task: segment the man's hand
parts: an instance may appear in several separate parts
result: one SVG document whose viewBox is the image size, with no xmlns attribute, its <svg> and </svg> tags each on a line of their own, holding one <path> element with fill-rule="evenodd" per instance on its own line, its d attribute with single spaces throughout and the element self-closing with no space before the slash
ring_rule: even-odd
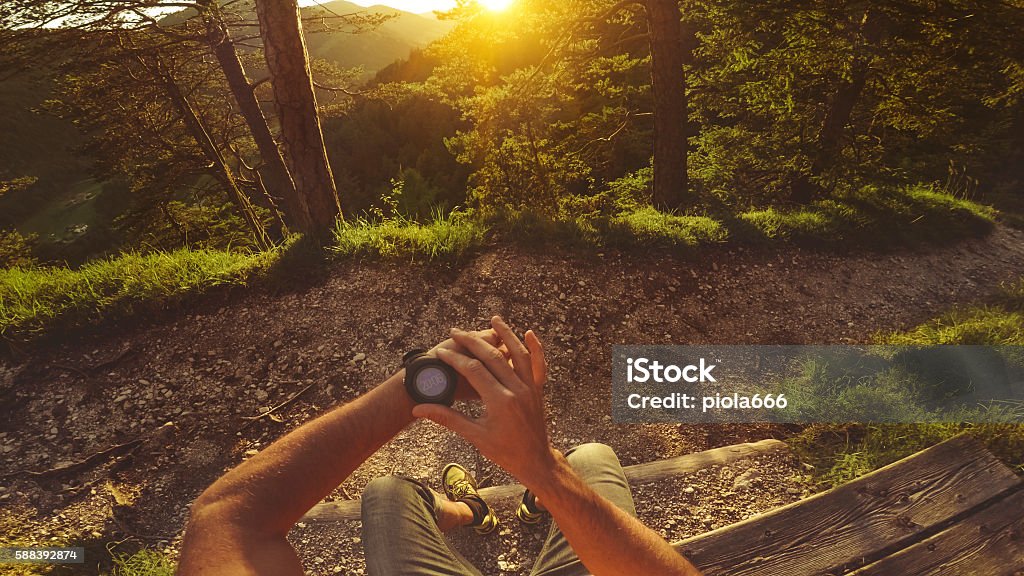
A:
<svg viewBox="0 0 1024 576">
<path fill-rule="evenodd" d="M 458 347 L 439 346 L 435 351 L 438 358 L 452 366 L 468 383 L 484 402 L 487 414 L 475 420 L 445 406 L 426 404 L 415 406 L 413 416 L 429 419 L 458 433 L 476 446 L 481 453 L 529 486 L 553 470 L 556 456 L 547 437 L 543 395 L 543 387 L 547 378 L 547 369 L 542 346 L 532 330 L 525 333 L 525 345 L 499 316 L 492 318 L 492 331 L 468 332 L 452 329 L 452 340 Z"/>
<path fill-rule="evenodd" d="M 460 400 L 479 400 L 480 398 L 476 391 L 468 382 L 465 377 L 460 374 L 458 380 L 456 390 L 455 399 Z M 456 342 L 454 338 L 449 337 L 429 350 L 426 354 L 428 356 L 438 357 L 438 350 L 454 351 L 464 354 L 468 352 L 465 347 Z M 478 337 L 493 346 L 499 346 L 504 350 L 505 346 L 501 344 L 497 333 L 492 329 L 468 332 L 470 336 Z"/>
</svg>

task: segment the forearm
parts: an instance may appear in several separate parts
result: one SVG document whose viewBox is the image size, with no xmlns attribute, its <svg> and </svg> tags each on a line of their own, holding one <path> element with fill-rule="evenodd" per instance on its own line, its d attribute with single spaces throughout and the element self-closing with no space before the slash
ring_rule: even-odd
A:
<svg viewBox="0 0 1024 576">
<path fill-rule="evenodd" d="M 648 574 L 697 576 L 701 573 L 659 535 L 597 493 L 584 483 L 560 454 L 556 454 L 554 466 L 529 486 L 548 511 L 584 565 L 596 576 L 626 574 Z"/>
<path fill-rule="evenodd" d="M 310 422 L 293 431 L 219 479 L 203 493 L 194 506 L 203 508 L 221 518 L 244 527 L 248 531 L 265 535 L 284 535 L 302 515 L 344 481 L 358 466 L 411 422 L 412 403 L 402 386 L 403 372 L 399 372 L 369 393 Z"/>
</svg>

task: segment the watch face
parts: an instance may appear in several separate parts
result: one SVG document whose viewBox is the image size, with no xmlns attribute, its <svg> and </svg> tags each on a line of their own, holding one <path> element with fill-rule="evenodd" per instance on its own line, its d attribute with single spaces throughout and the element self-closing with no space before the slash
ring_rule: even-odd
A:
<svg viewBox="0 0 1024 576">
<path fill-rule="evenodd" d="M 417 391 L 424 396 L 432 398 L 443 396 L 447 390 L 449 384 L 447 375 L 440 368 L 429 366 L 417 372 L 414 379 L 414 385 Z"/>
</svg>

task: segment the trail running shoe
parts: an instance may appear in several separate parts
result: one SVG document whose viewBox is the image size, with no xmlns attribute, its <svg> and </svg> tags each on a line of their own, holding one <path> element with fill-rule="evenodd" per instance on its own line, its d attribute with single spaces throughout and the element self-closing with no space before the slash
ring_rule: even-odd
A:
<svg viewBox="0 0 1024 576">
<path fill-rule="evenodd" d="M 458 464 L 453 463 L 447 465 L 442 471 L 442 482 L 445 494 L 452 501 L 461 501 L 467 504 L 473 512 L 474 520 L 471 525 L 478 534 L 484 535 L 489 534 L 495 530 L 499 523 L 498 519 L 487 504 L 479 495 L 476 482 L 472 475 L 464 468 Z"/>
<path fill-rule="evenodd" d="M 543 517 L 544 512 L 537 507 L 535 496 L 528 490 L 526 490 L 519 506 L 516 511 L 516 516 L 522 523 L 530 525 L 539 523 Z"/>
</svg>

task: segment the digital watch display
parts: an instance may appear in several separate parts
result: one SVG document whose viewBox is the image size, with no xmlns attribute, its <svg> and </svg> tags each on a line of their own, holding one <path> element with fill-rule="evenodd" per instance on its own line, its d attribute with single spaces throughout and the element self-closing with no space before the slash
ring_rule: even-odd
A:
<svg viewBox="0 0 1024 576">
<path fill-rule="evenodd" d="M 457 374 L 451 366 L 434 357 L 426 356 L 426 350 L 416 349 L 405 354 L 403 358 L 403 365 L 406 371 L 404 383 L 408 394 L 418 403 L 430 403 L 448 405 L 453 404 L 457 381 Z"/>
</svg>

